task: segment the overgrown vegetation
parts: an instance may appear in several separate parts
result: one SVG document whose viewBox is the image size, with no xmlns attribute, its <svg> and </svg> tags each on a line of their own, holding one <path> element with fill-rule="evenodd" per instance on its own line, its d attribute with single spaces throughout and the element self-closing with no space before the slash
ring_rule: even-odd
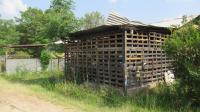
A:
<svg viewBox="0 0 200 112">
<path fill-rule="evenodd" d="M 23 51 L 14 51 L 12 52 L 12 51 L 9 52 L 9 51 L 8 52 L 10 56 L 9 56 L 9 58 L 15 58 L 15 59 L 26 59 L 26 58 L 31 58 L 31 55 L 26 52 Z M 10 55 L 11 54 L 11 55 Z"/>
<path fill-rule="evenodd" d="M 171 86 L 165 86 L 161 85 L 158 87 L 151 90 L 145 90 L 140 93 L 133 96 L 123 96 L 111 88 L 105 87 L 92 87 L 87 84 L 83 85 L 79 85 L 69 82 L 65 81 L 64 75 L 60 72 L 52 72 L 50 73 L 48 72 L 32 73 L 25 71 L 19 73 L 7 76 L 8 75 L 0 76 L 12 83 L 17 83 L 25 85 L 29 87 L 36 85 L 43 88 L 36 92 L 46 94 L 43 92 L 52 92 L 56 94 L 55 98 L 59 98 L 57 102 L 64 102 L 68 100 L 71 101 L 67 103 L 74 102 L 74 106 L 79 106 L 79 108 L 83 109 L 88 112 L 88 111 L 92 112 L 96 111 L 103 112 L 101 111 L 114 112 L 133 112 L 137 111 L 148 112 L 179 112 L 198 111 L 196 107 L 192 107 L 190 102 L 182 96 L 178 96 L 176 89 L 176 84 Z"/>
<path fill-rule="evenodd" d="M 194 105 L 200 105 L 200 57 L 200 16 L 193 21 L 185 25 L 173 33 L 170 37 L 166 42 L 164 47 L 167 54 L 174 59 L 175 74 L 177 78 L 180 82 L 179 86 L 180 86 L 178 91 L 179 95 L 185 95 L 186 98 L 187 96 L 188 101 L 192 101 Z"/>
<path fill-rule="evenodd" d="M 51 56 L 50 52 L 46 50 L 43 50 L 41 53 L 40 57 L 40 61 L 42 69 L 42 70 L 46 70 L 47 69 L 50 62 Z"/>
</svg>

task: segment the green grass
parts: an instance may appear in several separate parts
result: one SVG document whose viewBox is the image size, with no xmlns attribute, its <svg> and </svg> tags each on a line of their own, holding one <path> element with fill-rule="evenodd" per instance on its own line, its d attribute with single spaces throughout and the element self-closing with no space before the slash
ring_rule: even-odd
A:
<svg viewBox="0 0 200 112">
<path fill-rule="evenodd" d="M 24 86 L 32 91 L 32 94 L 36 94 L 40 97 L 50 101 L 56 103 L 66 106 L 71 106 L 76 109 L 80 111 L 89 112 L 187 112 L 200 111 L 198 107 L 192 107 L 190 102 L 183 96 L 178 95 L 174 86 L 165 86 L 161 85 L 155 88 L 148 91 L 142 92 L 133 96 L 123 96 L 118 93 L 110 88 L 102 87 L 98 88 L 90 87 L 86 84 L 81 85 L 77 85 L 70 82 L 65 81 L 64 75 L 60 72 L 43 72 L 37 73 L 23 72 L 18 73 L 10 75 L 1 75 L 1 80 L 5 80 L 14 85 Z"/>
</svg>

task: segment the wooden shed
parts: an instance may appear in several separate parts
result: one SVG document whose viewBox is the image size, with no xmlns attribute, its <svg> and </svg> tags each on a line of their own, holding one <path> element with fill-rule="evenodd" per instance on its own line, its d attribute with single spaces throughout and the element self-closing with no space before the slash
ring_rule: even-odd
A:
<svg viewBox="0 0 200 112">
<path fill-rule="evenodd" d="M 108 85 L 112 87 L 116 88 L 125 92 L 132 90 L 136 88 L 145 87 L 152 84 L 164 81 L 164 75 L 170 68 L 171 60 L 166 57 L 165 53 L 162 48 L 162 46 L 165 40 L 170 34 L 170 30 L 166 28 L 144 25 L 136 25 L 126 24 L 124 25 L 105 25 L 97 27 L 92 29 L 80 31 L 76 32 L 72 34 L 70 39 L 65 46 L 66 50 L 65 57 L 66 65 L 66 72 L 70 70 L 80 74 L 84 81 L 99 85 Z"/>
</svg>

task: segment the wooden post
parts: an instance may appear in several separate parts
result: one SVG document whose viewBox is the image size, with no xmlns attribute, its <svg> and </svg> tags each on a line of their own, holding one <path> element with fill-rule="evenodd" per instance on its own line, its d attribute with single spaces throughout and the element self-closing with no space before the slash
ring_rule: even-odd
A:
<svg viewBox="0 0 200 112">
<path fill-rule="evenodd" d="M 127 32 L 125 29 L 124 33 L 123 37 L 124 35 L 123 42 L 123 58 L 124 56 L 123 61 L 124 65 L 123 63 L 124 67 L 123 65 L 124 80 L 124 95 L 127 95 L 127 89 L 128 79 L 127 66 L 127 62 L 126 64 L 127 58 L 126 56 L 127 52 L 127 47 L 126 49 L 127 44 L 126 40 L 127 36 Z"/>
<path fill-rule="evenodd" d="M 5 55 L 5 72 L 7 72 L 7 58 L 8 52 L 6 48 Z"/>
<path fill-rule="evenodd" d="M 65 50 L 64 59 L 64 75 L 66 79 L 67 77 L 67 73 L 68 75 L 67 71 L 68 72 L 67 68 L 68 66 L 68 54 L 66 41 L 64 41 L 64 52 Z"/>
<path fill-rule="evenodd" d="M 99 74 L 99 68 L 98 67 L 99 61 L 98 48 L 98 38 L 96 38 L 95 40 L 96 42 L 96 46 L 95 44 L 96 52 L 95 50 L 96 56 L 96 75 L 98 87 L 100 85 Z"/>
<path fill-rule="evenodd" d="M 38 59 L 36 57 L 36 73 L 37 71 L 37 65 L 38 67 L 37 61 Z"/>
<path fill-rule="evenodd" d="M 59 71 L 59 67 L 60 61 L 58 56 L 58 58 L 58 69 Z"/>
</svg>

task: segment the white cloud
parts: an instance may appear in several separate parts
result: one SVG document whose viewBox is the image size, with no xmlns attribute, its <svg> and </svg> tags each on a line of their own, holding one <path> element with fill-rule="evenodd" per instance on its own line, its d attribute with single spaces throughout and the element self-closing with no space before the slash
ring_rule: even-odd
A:
<svg viewBox="0 0 200 112">
<path fill-rule="evenodd" d="M 108 0 L 112 3 L 115 3 L 119 1 L 117 0 Z"/>
<path fill-rule="evenodd" d="M 170 3 L 176 3 L 189 2 L 193 2 L 193 0 L 164 0 L 165 2 Z"/>
<path fill-rule="evenodd" d="M 18 13 L 21 11 L 25 11 L 27 9 L 27 5 L 22 2 L 22 0 L 1 0 L 0 3 L 0 13 L 2 17 L 3 18 L 10 19 L 14 17 L 19 17 L 20 14 Z"/>
<path fill-rule="evenodd" d="M 164 2 L 169 3 L 175 3 L 188 2 L 193 2 L 195 0 L 164 0 Z M 127 0 L 109 0 L 109 2 L 114 3 L 116 3 L 120 1 L 129 1 Z"/>
<path fill-rule="evenodd" d="M 109 2 L 113 4 L 121 2 L 128 2 L 130 0 L 108 0 Z"/>
</svg>

